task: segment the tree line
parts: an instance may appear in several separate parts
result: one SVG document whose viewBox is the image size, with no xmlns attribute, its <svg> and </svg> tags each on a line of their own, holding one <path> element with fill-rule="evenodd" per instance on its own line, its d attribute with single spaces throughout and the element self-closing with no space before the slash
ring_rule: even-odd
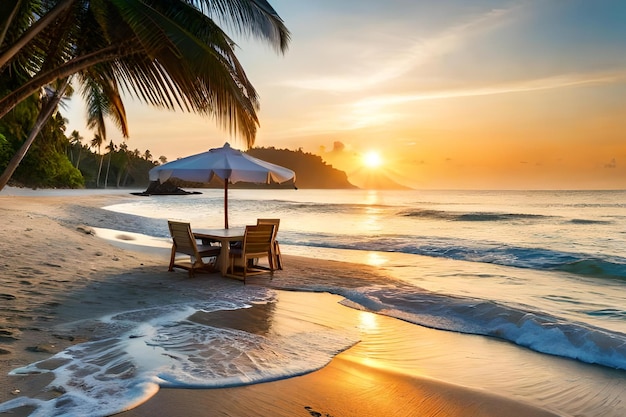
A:
<svg viewBox="0 0 626 417">
<path fill-rule="evenodd" d="M 148 184 L 148 171 L 158 164 L 149 150 L 141 151 L 137 149 L 131 150 L 125 142 L 117 144 L 110 140 L 106 142 L 97 132 L 92 139 L 84 138 L 76 129 L 68 135 L 65 134 L 68 120 L 57 111 L 44 125 L 38 137 L 15 171 L 9 184 L 34 188 L 78 188 L 143 187 Z M 37 100 L 33 98 L 22 103 L 0 120 L 0 172 L 4 170 L 13 156 L 22 145 L 23 139 L 31 128 L 38 113 Z M 166 158 L 162 156 L 158 159 L 162 163 L 167 162 Z"/>
</svg>

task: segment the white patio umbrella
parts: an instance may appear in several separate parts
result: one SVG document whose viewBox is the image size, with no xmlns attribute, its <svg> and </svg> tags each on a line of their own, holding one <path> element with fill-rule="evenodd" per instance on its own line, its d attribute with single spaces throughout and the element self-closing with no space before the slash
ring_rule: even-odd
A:
<svg viewBox="0 0 626 417">
<path fill-rule="evenodd" d="M 216 176 L 224 182 L 224 208 L 225 228 L 228 228 L 228 183 L 247 182 L 264 184 L 285 182 L 293 179 L 295 182 L 295 172 L 291 170 L 250 156 L 230 146 L 228 142 L 223 147 L 211 149 L 206 152 L 186 157 L 155 167 L 148 172 L 150 181 L 158 181 L 162 183 L 171 178 L 177 178 L 185 181 L 209 183 Z"/>
</svg>

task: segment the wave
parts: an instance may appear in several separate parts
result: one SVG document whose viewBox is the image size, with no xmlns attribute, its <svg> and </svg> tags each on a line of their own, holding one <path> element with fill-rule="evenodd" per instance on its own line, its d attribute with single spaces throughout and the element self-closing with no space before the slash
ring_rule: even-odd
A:
<svg viewBox="0 0 626 417">
<path fill-rule="evenodd" d="M 612 221 L 600 220 L 579 219 L 571 219 L 569 222 L 573 224 L 591 225 L 596 224 L 601 224 L 606 225 L 614 223 Z"/>
<path fill-rule="evenodd" d="M 523 247 L 494 242 L 486 242 L 438 237 L 417 237 L 410 235 L 385 235 L 367 236 L 355 235 L 339 236 L 334 234 L 281 232 L 281 243 L 302 246 L 311 246 L 327 248 L 385 252 L 394 252 L 451 259 L 472 262 L 478 262 L 529 269 L 560 271 L 580 275 L 602 278 L 611 278 L 626 279 L 626 258 L 560 251 L 551 249 Z"/>
<path fill-rule="evenodd" d="M 595 258 L 577 259 L 557 266 L 553 269 L 576 274 L 589 276 L 614 278 L 626 278 L 626 261 L 622 260 L 611 260 Z"/>
<path fill-rule="evenodd" d="M 478 212 L 454 212 L 438 210 L 422 209 L 401 210 L 397 215 L 408 217 L 441 220 L 468 222 L 508 221 L 542 219 L 553 217 L 544 215 L 517 213 Z"/>
<path fill-rule="evenodd" d="M 292 202 L 288 204 L 284 204 L 285 208 L 286 208 L 297 213 L 322 214 L 333 214 L 337 213 L 346 214 L 360 214 L 367 210 L 377 209 L 378 210 L 386 210 L 395 208 L 396 207 L 382 204 L 369 204 L 347 203 L 326 203 L 322 204 L 318 203 L 312 203 Z M 257 203 L 253 201 L 249 202 L 253 204 Z"/>
<path fill-rule="evenodd" d="M 455 222 L 504 222 L 527 221 L 539 221 L 553 219 L 557 219 L 557 216 L 522 213 L 475 212 L 455 212 L 439 210 L 425 209 L 412 209 L 400 211 L 397 215 L 407 217 L 428 220 L 443 220 Z M 609 225 L 614 223 L 614 221 L 608 220 L 599 220 L 574 218 L 567 220 L 562 220 L 566 223 L 581 225 Z"/>
<path fill-rule="evenodd" d="M 342 304 L 355 308 L 365 309 L 427 327 L 443 330 L 494 337 L 546 354 L 564 357 L 617 369 L 626 370 L 626 334 L 611 331 L 585 324 L 570 322 L 542 312 L 527 310 L 522 307 L 508 306 L 492 301 L 431 293 L 414 287 L 391 287 L 340 291 L 347 300 Z"/>
</svg>

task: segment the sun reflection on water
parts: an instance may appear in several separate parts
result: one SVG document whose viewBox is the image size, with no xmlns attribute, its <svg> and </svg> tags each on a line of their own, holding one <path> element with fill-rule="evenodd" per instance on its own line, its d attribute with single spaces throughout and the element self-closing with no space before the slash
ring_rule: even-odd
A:
<svg viewBox="0 0 626 417">
<path fill-rule="evenodd" d="M 363 331 L 368 333 L 377 330 L 379 325 L 378 320 L 378 316 L 373 313 L 365 311 L 361 311 L 358 318 L 359 324 L 359 328 Z"/>
<path fill-rule="evenodd" d="M 367 254 L 367 258 L 366 262 L 368 265 L 377 266 L 381 266 L 388 262 L 390 260 L 386 257 L 385 257 L 383 253 L 377 252 L 368 252 Z"/>
<path fill-rule="evenodd" d="M 364 204 L 371 205 L 375 205 L 380 203 L 380 193 L 376 190 L 368 190 L 365 199 Z"/>
</svg>

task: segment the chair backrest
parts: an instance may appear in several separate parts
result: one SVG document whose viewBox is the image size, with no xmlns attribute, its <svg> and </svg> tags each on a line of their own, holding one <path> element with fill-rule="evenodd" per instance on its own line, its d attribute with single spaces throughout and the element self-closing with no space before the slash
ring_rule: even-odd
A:
<svg viewBox="0 0 626 417">
<path fill-rule="evenodd" d="M 250 225 L 246 226 L 243 244 L 243 251 L 245 254 L 262 253 L 269 253 L 273 239 L 275 226 L 271 224 L 261 224 L 256 226 Z"/>
<path fill-rule="evenodd" d="M 280 219 L 266 218 L 260 218 L 258 219 L 257 220 L 257 225 L 265 225 L 267 224 L 274 225 L 274 232 L 272 238 L 274 241 L 278 232 L 280 221 Z"/>
<path fill-rule="evenodd" d="M 260 218 L 258 219 L 257 220 L 257 225 L 266 224 L 271 224 L 275 226 L 275 232 L 277 233 L 279 227 L 280 221 L 280 219 Z"/>
<path fill-rule="evenodd" d="M 189 255 L 197 255 L 198 251 L 195 240 L 192 233 L 190 223 L 168 220 L 168 224 L 171 236 L 176 246 L 176 251 L 182 253 Z"/>
</svg>

